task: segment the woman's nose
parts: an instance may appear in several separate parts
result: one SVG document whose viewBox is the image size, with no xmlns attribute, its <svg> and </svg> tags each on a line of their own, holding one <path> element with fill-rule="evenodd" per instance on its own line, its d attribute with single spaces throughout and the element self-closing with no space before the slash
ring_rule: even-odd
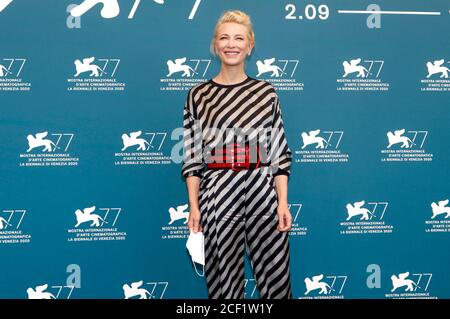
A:
<svg viewBox="0 0 450 319">
<path fill-rule="evenodd" d="M 230 48 L 234 48 L 235 44 L 234 40 L 233 39 L 229 39 L 231 40 L 228 40 L 228 42 L 227 46 Z"/>
</svg>

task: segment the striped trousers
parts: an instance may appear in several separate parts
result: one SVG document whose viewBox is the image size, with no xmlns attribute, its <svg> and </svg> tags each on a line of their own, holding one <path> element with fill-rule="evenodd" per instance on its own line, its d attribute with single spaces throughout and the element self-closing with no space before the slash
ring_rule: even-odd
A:
<svg viewBox="0 0 450 319">
<path fill-rule="evenodd" d="M 274 185 L 274 178 L 268 171 L 267 166 L 256 169 L 236 172 L 229 169 L 207 170 L 201 180 L 199 194 L 199 203 L 201 215 L 201 222 L 205 239 L 205 275 L 209 298 L 244 299 L 244 255 L 246 250 L 248 254 L 259 293 L 261 299 L 273 299 L 292 298 L 290 275 L 289 237 L 287 232 L 279 232 L 276 228 L 278 223 L 277 208 L 277 196 Z"/>
</svg>

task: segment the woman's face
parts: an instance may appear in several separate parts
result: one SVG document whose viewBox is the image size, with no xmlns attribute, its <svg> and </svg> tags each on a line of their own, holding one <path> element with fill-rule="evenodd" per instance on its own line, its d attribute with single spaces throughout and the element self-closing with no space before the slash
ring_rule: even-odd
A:
<svg viewBox="0 0 450 319">
<path fill-rule="evenodd" d="M 251 51 L 252 47 L 248 35 L 248 28 L 241 24 L 230 22 L 220 24 L 217 30 L 217 36 L 215 40 L 215 48 L 218 55 L 222 62 L 223 63 L 229 65 L 238 65 L 244 62 L 245 58 Z"/>
</svg>

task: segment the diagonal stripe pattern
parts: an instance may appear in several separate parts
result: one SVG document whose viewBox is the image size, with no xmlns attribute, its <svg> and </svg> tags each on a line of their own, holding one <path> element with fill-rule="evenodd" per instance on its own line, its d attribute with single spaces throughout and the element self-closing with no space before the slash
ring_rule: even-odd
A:
<svg viewBox="0 0 450 319">
<path fill-rule="evenodd" d="M 277 197 L 273 177 L 279 174 L 290 175 L 291 153 L 286 140 L 278 97 L 273 87 L 267 82 L 248 77 L 243 82 L 231 85 L 221 85 L 211 80 L 197 85 L 190 90 L 184 109 L 184 153 L 182 171 L 183 177 L 196 176 L 201 178 L 199 193 L 199 204 L 205 241 L 205 275 L 209 298 L 216 299 L 220 298 L 233 299 L 244 298 L 244 253 L 248 253 L 261 299 L 292 298 L 290 271 L 289 237 L 287 232 L 278 232 Z M 220 134 L 210 128 L 221 130 L 227 128 L 239 128 L 240 139 L 243 135 L 252 142 L 262 142 L 271 165 L 250 170 L 235 171 L 228 169 L 208 170 L 204 160 L 205 150 L 234 140 L 233 134 Z M 270 135 L 262 137 L 257 128 L 268 128 Z"/>
</svg>

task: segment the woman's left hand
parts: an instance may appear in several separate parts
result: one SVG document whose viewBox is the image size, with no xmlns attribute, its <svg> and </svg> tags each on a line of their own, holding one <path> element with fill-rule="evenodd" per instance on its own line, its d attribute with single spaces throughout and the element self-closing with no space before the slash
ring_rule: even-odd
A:
<svg viewBox="0 0 450 319">
<path fill-rule="evenodd" d="M 292 217 L 287 204 L 279 204 L 277 210 L 277 212 L 279 220 L 277 228 L 280 232 L 290 231 L 292 224 Z"/>
</svg>

